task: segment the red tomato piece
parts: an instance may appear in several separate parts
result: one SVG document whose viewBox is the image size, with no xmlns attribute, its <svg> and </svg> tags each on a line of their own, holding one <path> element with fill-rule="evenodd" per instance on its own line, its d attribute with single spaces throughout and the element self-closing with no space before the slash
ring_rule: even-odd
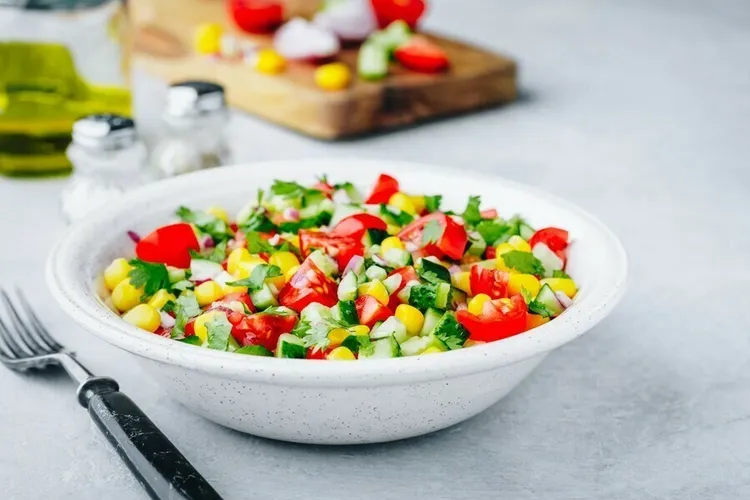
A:
<svg viewBox="0 0 750 500">
<path fill-rule="evenodd" d="M 509 273 L 494 269 L 488 269 L 479 265 L 475 265 L 471 267 L 470 276 L 470 286 L 473 296 L 482 293 L 487 295 L 493 299 L 497 299 L 507 297 L 507 290 L 509 278 Z"/>
<path fill-rule="evenodd" d="M 553 227 L 548 227 L 536 231 L 529 240 L 529 244 L 532 248 L 538 243 L 545 243 L 553 252 L 557 253 L 565 249 L 568 245 L 569 233 L 565 230 Z"/>
<path fill-rule="evenodd" d="M 488 245 L 485 251 L 485 259 L 495 259 L 497 256 L 496 251 L 496 247 L 492 246 L 493 245 Z"/>
<path fill-rule="evenodd" d="M 296 317 L 290 314 L 286 315 L 278 314 L 269 314 L 261 312 L 247 317 L 232 328 L 232 335 L 242 346 L 253 345 L 260 345 L 272 351 L 276 349 L 278 339 L 281 334 L 291 332 L 296 323 Z"/>
<path fill-rule="evenodd" d="M 308 259 L 302 263 L 299 269 L 280 291 L 278 299 L 281 304 L 300 313 L 308 305 L 313 302 L 317 302 L 331 308 L 338 302 L 336 283 L 319 270 L 313 262 Z"/>
<path fill-rule="evenodd" d="M 371 4 L 380 28 L 384 28 L 391 24 L 393 21 L 402 20 L 408 24 L 412 30 L 416 28 L 418 22 L 423 15 L 426 9 L 426 4 L 424 0 L 371 0 Z"/>
<path fill-rule="evenodd" d="M 426 38 L 418 35 L 410 37 L 408 42 L 397 48 L 394 54 L 397 61 L 407 68 L 417 72 L 428 73 L 436 73 L 441 72 L 447 69 L 449 65 L 449 61 L 447 56 L 443 49 Z"/>
<path fill-rule="evenodd" d="M 198 251 L 200 247 L 192 227 L 185 222 L 160 227 L 140 240 L 135 249 L 137 257 L 144 261 L 164 264 L 180 268 L 188 268 L 190 264 L 190 250 Z"/>
<path fill-rule="evenodd" d="M 284 20 L 283 6 L 281 2 L 269 0 L 230 0 L 227 4 L 230 15 L 238 27 L 244 31 L 251 33 L 265 33 L 272 32 L 282 24 Z"/>
<path fill-rule="evenodd" d="M 463 255 L 468 241 L 468 237 L 465 228 L 451 217 L 439 212 L 434 212 L 419 219 L 409 224 L 400 232 L 398 236 L 402 241 L 409 242 L 422 249 L 423 253 L 441 258 L 445 255 L 455 260 L 459 260 Z M 437 221 L 443 230 L 437 242 L 431 243 L 423 247 L 423 235 L 425 228 L 432 221 Z"/>
<path fill-rule="evenodd" d="M 367 204 L 387 204 L 391 196 L 400 191 L 399 182 L 394 178 L 386 174 L 380 174 L 377 180 L 372 192 L 365 202 Z"/>
<path fill-rule="evenodd" d="M 300 240 L 300 250 L 303 257 L 307 257 L 313 249 L 320 249 L 330 256 L 335 259 L 338 264 L 339 271 L 343 271 L 353 256 L 357 255 L 364 256 L 364 246 L 361 240 L 350 236 L 341 236 L 333 234 L 306 230 L 300 230 L 298 233 Z"/>
<path fill-rule="evenodd" d="M 375 298 L 369 295 L 362 295 L 356 299 L 355 304 L 356 309 L 360 323 L 371 328 L 377 321 L 384 321 L 395 314 L 389 308 L 383 305 Z"/>
<path fill-rule="evenodd" d="M 334 227 L 330 234 L 338 236 L 348 236 L 356 239 L 360 241 L 368 229 L 376 229 L 385 231 L 387 227 L 386 222 L 374 215 L 363 213 L 352 215 L 344 218 Z"/>
<path fill-rule="evenodd" d="M 184 336 L 186 337 L 195 335 L 195 330 L 194 325 L 195 319 L 191 319 L 193 320 L 188 321 L 185 326 L 184 329 Z"/>
<path fill-rule="evenodd" d="M 228 308 L 229 303 L 237 301 L 243 303 L 247 307 L 250 312 L 255 312 L 254 306 L 248 293 L 244 292 L 234 292 L 226 295 L 219 300 L 214 302 L 211 307 L 212 309 L 215 306 L 223 306 Z"/>
<path fill-rule="evenodd" d="M 489 307 L 485 306 L 485 310 L 481 316 L 474 315 L 465 310 L 457 311 L 457 321 L 469 331 L 471 340 L 486 342 L 498 340 L 516 335 L 525 331 L 527 327 L 527 307 L 525 301 L 520 295 L 512 296 L 510 306 L 496 300 L 491 302 Z"/>
<path fill-rule="evenodd" d="M 313 348 L 308 348 L 306 352 L 306 359 L 325 360 L 327 353 L 330 351 L 322 349 L 313 350 Z"/>
<path fill-rule="evenodd" d="M 394 295 L 401 291 L 406 285 L 409 281 L 418 280 L 418 274 L 413 266 L 406 266 L 401 268 L 396 269 L 389 274 L 389 277 L 395 275 L 400 275 L 402 278 L 401 284 L 398 286 L 392 295 Z"/>
</svg>

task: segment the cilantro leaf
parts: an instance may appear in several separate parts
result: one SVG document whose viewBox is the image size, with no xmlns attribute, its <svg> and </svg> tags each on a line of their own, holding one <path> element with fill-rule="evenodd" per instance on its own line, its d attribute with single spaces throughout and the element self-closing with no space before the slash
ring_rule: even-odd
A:
<svg viewBox="0 0 750 500">
<path fill-rule="evenodd" d="M 301 185 L 295 182 L 290 182 L 278 180 L 275 180 L 270 190 L 273 195 L 279 196 L 285 198 L 297 198 L 303 196 L 307 190 Z"/>
<path fill-rule="evenodd" d="M 433 243 L 437 243 L 443 235 L 444 227 L 436 220 L 429 220 L 425 225 L 423 229 L 422 238 L 422 243 L 421 241 L 423 247 Z"/>
<path fill-rule="evenodd" d="M 482 221 L 482 217 L 480 211 L 481 198 L 478 196 L 470 196 L 468 201 L 467 206 L 462 215 L 462 217 L 467 225 L 472 226 L 477 224 Z"/>
<path fill-rule="evenodd" d="M 528 308 L 529 312 L 540 315 L 544 317 L 551 317 L 555 314 L 550 308 L 543 303 L 535 300 L 529 301 Z"/>
<path fill-rule="evenodd" d="M 227 256 L 227 241 L 220 241 L 215 247 L 205 250 L 201 252 L 190 251 L 191 256 L 201 259 L 210 261 L 221 264 L 225 260 Z"/>
<path fill-rule="evenodd" d="M 194 294 L 189 295 L 181 295 L 177 300 L 175 304 L 176 317 L 175 318 L 175 324 L 171 332 L 171 338 L 180 338 L 184 336 L 184 327 L 191 318 L 197 316 L 202 312 Z"/>
<path fill-rule="evenodd" d="M 217 242 L 223 241 L 231 238 L 232 234 L 228 225 L 225 221 L 205 212 L 199 211 L 193 211 L 186 207 L 180 206 L 175 214 L 184 222 L 194 224 L 202 232 L 210 235 L 213 240 Z"/>
<path fill-rule="evenodd" d="M 240 229 L 244 232 L 256 231 L 263 232 L 269 232 L 276 229 L 275 225 L 268 217 L 267 212 L 262 203 L 264 195 L 264 191 L 259 188 L 257 196 L 256 208 L 243 219 L 238 221 Z"/>
<path fill-rule="evenodd" d="M 246 234 L 247 249 L 251 254 L 264 253 L 270 253 L 276 251 L 275 247 L 269 243 L 266 239 L 263 238 L 259 232 L 251 231 Z"/>
<path fill-rule="evenodd" d="M 180 339 L 175 339 L 177 340 L 184 343 L 192 345 L 201 346 L 202 342 L 200 338 L 196 335 L 192 335 L 192 336 L 185 337 Z"/>
<path fill-rule="evenodd" d="M 174 291 L 182 291 L 194 288 L 194 283 L 188 280 L 181 280 L 171 285 L 171 289 Z"/>
<path fill-rule="evenodd" d="M 208 348 L 218 350 L 226 351 L 227 349 L 232 327 L 225 314 L 218 314 L 206 323 L 208 344 Z"/>
<path fill-rule="evenodd" d="M 435 195 L 433 196 L 424 196 L 425 200 L 425 206 L 427 211 L 431 213 L 439 211 L 442 199 L 442 195 Z"/>
<path fill-rule="evenodd" d="M 290 333 L 300 338 L 304 338 L 307 334 L 311 327 L 310 323 L 306 321 L 299 321 L 292 330 Z"/>
<path fill-rule="evenodd" d="M 280 232 L 287 233 L 296 233 L 301 229 L 305 229 L 327 225 L 331 219 L 331 214 L 327 212 L 322 212 L 314 217 L 309 218 L 296 222 L 282 222 L 279 226 Z"/>
<path fill-rule="evenodd" d="M 523 274 L 544 275 L 545 271 L 542 262 L 531 253 L 512 250 L 501 255 L 500 258 L 502 258 L 506 266 Z"/>
<path fill-rule="evenodd" d="M 128 262 L 133 267 L 128 274 L 131 284 L 137 288 L 143 288 L 144 291 L 143 298 L 148 298 L 163 288 L 169 288 L 170 283 L 168 270 L 164 264 L 146 262 L 139 259 L 133 259 Z"/>
<path fill-rule="evenodd" d="M 534 298 L 530 291 L 525 287 L 521 286 L 521 294 L 527 304 L 530 304 L 533 300 Z"/>
<path fill-rule="evenodd" d="M 404 226 L 408 224 L 413 221 L 414 217 L 408 213 L 401 210 L 395 207 L 384 204 L 380 204 L 380 213 L 382 217 L 389 221 L 393 224 L 400 226 Z"/>
<path fill-rule="evenodd" d="M 162 306 L 161 310 L 167 313 L 171 312 L 175 312 L 176 308 L 176 304 L 173 300 L 169 300 Z"/>
<path fill-rule="evenodd" d="M 511 236 L 520 235 L 522 225 L 528 225 L 524 219 L 518 215 L 515 215 L 506 222 L 506 228 L 504 233 L 492 244 L 497 244 L 505 242 L 509 240 Z"/>
<path fill-rule="evenodd" d="M 501 219 L 497 219 L 493 220 L 483 220 L 476 225 L 476 230 L 482 237 L 487 244 L 493 245 L 504 236 L 504 234 L 510 230 L 510 227 Z"/>
<path fill-rule="evenodd" d="M 256 291 L 262 289 L 267 278 L 277 277 L 282 275 L 280 268 L 275 265 L 260 264 L 254 268 L 249 278 L 242 279 L 237 281 L 228 282 L 227 285 L 232 286 L 240 286 L 247 287 L 251 291 Z"/>
<path fill-rule="evenodd" d="M 307 347 L 313 348 L 313 350 L 324 350 L 329 346 L 330 342 L 328 335 L 330 331 L 336 328 L 346 328 L 346 325 L 332 318 L 324 318 L 314 324 L 308 324 L 309 326 L 301 337 Z M 301 336 L 297 333 L 294 333 L 298 336 Z"/>
<path fill-rule="evenodd" d="M 367 350 L 367 348 L 371 346 L 371 341 L 368 335 L 348 335 L 341 344 L 342 347 L 346 347 L 354 353 L 358 353 L 362 350 Z"/>
<path fill-rule="evenodd" d="M 552 277 L 555 278 L 560 278 L 569 279 L 571 278 L 565 271 L 561 270 L 553 270 L 553 274 Z"/>
</svg>

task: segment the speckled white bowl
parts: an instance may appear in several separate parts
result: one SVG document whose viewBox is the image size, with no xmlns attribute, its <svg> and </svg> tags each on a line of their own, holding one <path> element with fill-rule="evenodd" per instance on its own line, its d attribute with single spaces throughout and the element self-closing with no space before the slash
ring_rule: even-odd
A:
<svg viewBox="0 0 750 500">
<path fill-rule="evenodd" d="M 585 333 L 610 312 L 626 289 L 627 259 L 620 242 L 602 223 L 576 206 L 549 194 L 496 177 L 409 163 L 336 159 L 261 163 L 206 171 L 152 184 L 131 193 L 72 228 L 51 253 L 47 269 L 47 282 L 62 308 L 83 327 L 112 344 L 135 354 L 166 392 L 188 408 L 222 425 L 260 436 L 296 442 L 338 444 L 382 442 L 420 435 L 456 424 L 495 404 L 522 380 L 553 350 Z M 205 207 L 217 203 L 236 211 L 276 178 L 309 182 L 324 172 L 334 181 L 350 180 L 367 190 L 381 171 L 397 174 L 406 192 L 444 193 L 444 206 L 462 209 L 469 194 L 481 195 L 485 206 L 494 206 L 503 214 L 521 213 L 536 227 L 554 225 L 567 228 L 572 236 L 568 269 L 581 287 L 574 305 L 560 317 L 532 331 L 502 341 L 436 355 L 363 362 L 329 362 L 253 357 L 203 349 L 166 339 L 132 327 L 107 308 L 98 295 L 96 283 L 106 265 L 115 257 L 132 255 L 133 245 L 125 232 L 131 229 L 143 235 L 158 225 L 170 221 L 177 206 Z"/>
</svg>

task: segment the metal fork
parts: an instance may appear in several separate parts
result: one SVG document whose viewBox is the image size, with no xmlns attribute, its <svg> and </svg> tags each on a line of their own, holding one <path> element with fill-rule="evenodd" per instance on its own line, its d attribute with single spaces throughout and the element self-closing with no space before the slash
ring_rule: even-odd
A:
<svg viewBox="0 0 750 500">
<path fill-rule="evenodd" d="M 16 290 L 17 302 L 21 307 L 15 306 L 8 293 L 0 288 L 0 300 L 6 309 L 8 322 L 0 315 L 0 361 L 9 368 L 18 371 L 60 366 L 79 384 L 77 394 L 79 402 L 88 412 L 99 428 L 150 496 L 156 500 L 176 499 L 195 500 L 222 500 L 219 495 L 146 415 L 124 394 L 120 392 L 117 382 L 112 378 L 95 376 L 76 360 L 73 353 L 68 351 L 52 337 L 35 314 L 20 290 Z"/>
</svg>

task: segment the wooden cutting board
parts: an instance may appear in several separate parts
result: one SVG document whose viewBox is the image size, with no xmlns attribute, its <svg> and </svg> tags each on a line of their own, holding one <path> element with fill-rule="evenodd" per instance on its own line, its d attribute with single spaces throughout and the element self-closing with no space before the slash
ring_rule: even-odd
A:
<svg viewBox="0 0 750 500">
<path fill-rule="evenodd" d="M 349 89 L 335 92 L 324 91 L 316 86 L 313 78 L 314 66 L 306 63 L 290 63 L 286 71 L 276 76 L 262 75 L 243 62 L 220 60 L 198 55 L 193 52 L 193 39 L 197 26 L 207 22 L 215 22 L 224 26 L 227 31 L 260 44 L 271 45 L 271 37 L 245 35 L 233 26 L 222 0 L 131 0 L 136 37 L 136 62 L 149 72 L 169 82 L 190 79 L 214 80 L 225 86 L 230 104 L 268 120 L 320 139 L 334 139 L 402 126 L 437 117 L 455 114 L 512 101 L 517 95 L 515 61 L 467 44 L 431 34 L 427 35 L 445 50 L 451 60 L 451 69 L 444 74 L 428 75 L 412 72 L 393 63 L 389 77 L 379 82 L 369 82 L 355 78 Z M 344 48 L 336 58 L 349 65 L 355 75 L 358 47 Z M 305 1 L 306 8 L 313 2 Z"/>
</svg>

